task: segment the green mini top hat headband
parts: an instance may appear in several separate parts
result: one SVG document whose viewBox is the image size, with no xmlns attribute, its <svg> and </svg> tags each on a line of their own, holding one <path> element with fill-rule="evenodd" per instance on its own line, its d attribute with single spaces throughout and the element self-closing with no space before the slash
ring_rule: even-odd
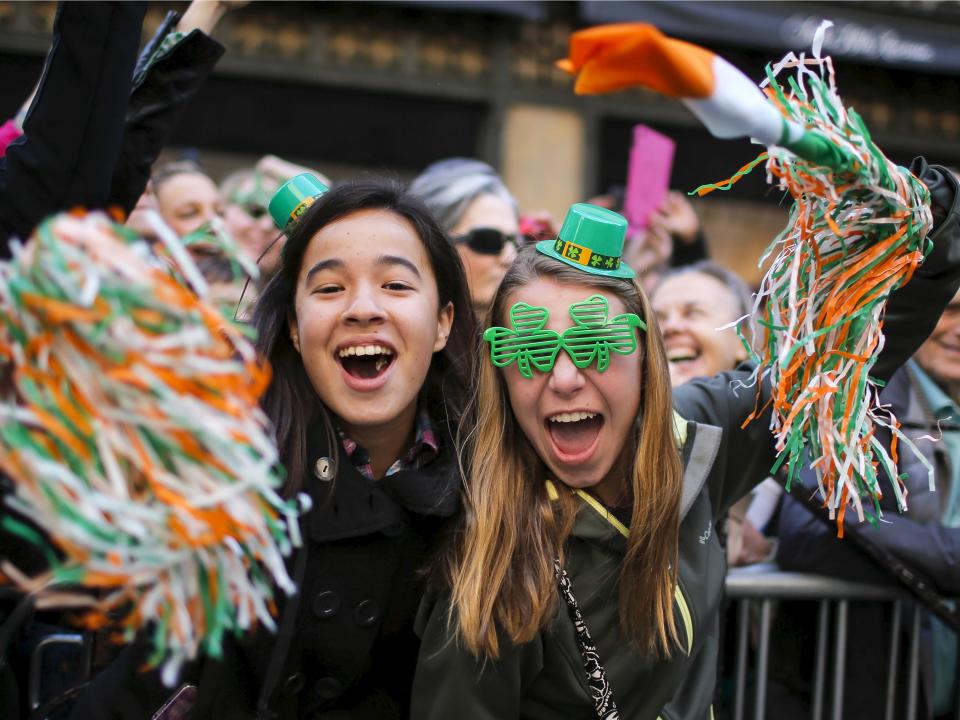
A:
<svg viewBox="0 0 960 720">
<path fill-rule="evenodd" d="M 533 378 L 533 368 L 543 373 L 553 370 L 560 349 L 565 350 L 578 368 L 583 369 L 596 362 L 598 372 L 604 372 L 610 364 L 610 353 L 629 354 L 635 351 L 638 345 L 636 327 L 646 331 L 647 325 L 634 313 L 621 314 L 608 321 L 609 303 L 603 295 L 595 294 L 585 300 L 571 305 L 568 311 L 575 324 L 561 333 L 545 328 L 549 317 L 547 308 L 519 302 L 513 305 L 510 311 L 511 328 L 491 327 L 484 332 L 484 340 L 490 344 L 491 360 L 496 367 L 504 367 L 516 362 L 522 377 Z"/>
<path fill-rule="evenodd" d="M 268 205 L 268 210 L 277 228 L 285 232 L 298 220 L 315 201 L 330 189 L 310 173 L 302 173 L 285 182 L 274 194 Z"/>
<path fill-rule="evenodd" d="M 625 217 L 610 210 L 585 203 L 571 205 L 556 240 L 544 240 L 536 244 L 536 251 L 590 274 L 629 279 L 635 277 L 635 271 L 621 260 L 628 222 Z"/>
</svg>

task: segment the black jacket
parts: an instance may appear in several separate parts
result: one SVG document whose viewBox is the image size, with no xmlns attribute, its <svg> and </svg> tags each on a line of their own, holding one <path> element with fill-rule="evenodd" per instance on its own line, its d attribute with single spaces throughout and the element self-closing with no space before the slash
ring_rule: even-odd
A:
<svg viewBox="0 0 960 720">
<path fill-rule="evenodd" d="M 282 601 L 277 635 L 262 629 L 251 636 L 225 639 L 222 659 L 205 658 L 185 670 L 182 681 L 199 685 L 192 719 L 289 718 L 368 718 L 375 720 L 406 717 L 419 643 L 412 626 L 424 583 L 420 573 L 445 522 L 459 508 L 458 481 L 448 441 L 437 458 L 419 470 L 402 471 L 374 483 L 360 474 L 341 450 L 337 460 L 318 427 L 308 450 L 310 472 L 302 481 L 315 506 L 301 519 L 304 546 L 288 564 L 301 592 Z M 140 720 L 149 717 L 173 691 L 162 686 L 156 672 L 138 672 L 149 652 L 145 644 L 130 646 L 91 686 L 71 718 Z"/>
<path fill-rule="evenodd" d="M 420 470 L 403 471 L 374 482 L 361 475 L 341 451 L 334 481 L 324 481 L 336 460 L 322 441 L 323 433 L 316 432 L 307 458 L 315 471 L 303 480 L 315 505 L 303 521 L 305 549 L 293 563 L 300 591 L 297 601 L 286 601 L 277 637 L 261 632 L 253 641 L 228 647 L 224 660 L 207 662 L 200 680 L 200 694 L 193 718 L 250 718 L 255 707 L 266 704 L 281 718 L 324 717 L 329 711 L 349 711 L 352 718 L 383 719 L 406 716 L 419 642 L 413 632 L 413 619 L 424 587 L 420 573 L 443 524 L 458 508 L 457 480 L 449 443 L 438 458 Z"/>
<path fill-rule="evenodd" d="M 223 45 L 199 30 L 193 30 L 153 64 L 148 63 L 155 50 L 179 20 L 179 14 L 171 11 L 141 54 L 134 75 L 123 134 L 120 156 L 113 173 L 108 204 L 120 208 L 126 215 L 131 211 L 146 187 L 152 166 L 180 119 L 189 102 L 197 93 L 224 52 Z"/>
<path fill-rule="evenodd" d="M 9 256 L 8 242 L 10 237 L 25 239 L 46 216 L 78 206 L 90 209 L 118 208 L 125 214 L 130 213 L 146 186 L 152 166 L 183 113 L 225 50 L 218 42 L 195 29 L 148 68 L 149 57 L 180 17 L 170 12 L 134 67 L 145 3 L 63 3 L 58 12 L 52 45 L 35 99 L 24 124 L 24 136 L 10 145 L 0 163 L 0 256 Z"/>
</svg>

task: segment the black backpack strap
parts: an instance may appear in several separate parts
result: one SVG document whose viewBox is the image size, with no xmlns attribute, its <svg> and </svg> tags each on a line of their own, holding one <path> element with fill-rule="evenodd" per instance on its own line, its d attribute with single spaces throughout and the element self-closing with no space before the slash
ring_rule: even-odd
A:
<svg viewBox="0 0 960 720">
<path fill-rule="evenodd" d="M 559 591 L 567 607 L 569 615 L 574 624 L 578 644 L 597 718 L 601 720 L 619 720 L 618 710 L 606 674 L 595 645 L 584 621 L 573 592 L 569 577 L 561 565 L 559 559 L 555 559 L 554 569 Z"/>
</svg>

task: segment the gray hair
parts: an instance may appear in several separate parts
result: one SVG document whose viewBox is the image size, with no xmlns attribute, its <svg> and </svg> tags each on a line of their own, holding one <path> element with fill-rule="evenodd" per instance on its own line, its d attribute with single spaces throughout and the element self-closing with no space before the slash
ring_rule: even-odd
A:
<svg viewBox="0 0 960 720">
<path fill-rule="evenodd" d="M 669 279 L 681 275 L 691 273 L 697 273 L 711 277 L 719 282 L 729 291 L 736 301 L 738 316 L 748 315 L 752 312 L 753 302 L 752 292 L 746 283 L 740 276 L 715 262 L 710 260 L 702 260 L 689 265 L 685 265 L 674 268 L 660 279 L 660 284 Z M 655 288 L 652 295 L 656 294 Z"/>
<path fill-rule="evenodd" d="M 493 168 L 479 160 L 463 158 L 450 158 L 431 164 L 411 183 L 409 191 L 422 200 L 447 233 L 461 220 L 471 202 L 481 195 L 491 195 L 506 202 L 519 215 L 517 202 Z"/>
</svg>

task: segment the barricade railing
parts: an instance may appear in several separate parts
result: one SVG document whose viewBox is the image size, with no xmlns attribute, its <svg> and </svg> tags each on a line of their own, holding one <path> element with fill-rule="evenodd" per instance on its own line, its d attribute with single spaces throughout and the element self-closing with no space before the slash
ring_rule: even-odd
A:
<svg viewBox="0 0 960 720">
<path fill-rule="evenodd" d="M 781 571 L 773 563 L 730 569 L 726 581 L 727 595 L 736 611 L 736 657 L 733 711 L 733 720 L 744 720 L 747 698 L 748 654 L 755 653 L 754 674 L 753 720 L 764 720 L 766 711 L 771 630 L 774 600 L 807 600 L 818 603 L 815 658 L 811 702 L 811 720 L 842 720 L 845 682 L 849 604 L 854 601 L 872 601 L 892 604 L 893 610 L 888 641 L 890 651 L 885 688 L 885 720 L 895 720 L 903 613 L 911 612 L 908 635 L 907 695 L 905 720 L 916 720 L 920 682 L 920 637 L 925 608 L 905 591 L 893 586 L 884 587 L 807 574 Z M 825 715 L 828 652 L 833 654 L 832 688 L 829 715 Z M 751 605 L 759 602 L 759 619 L 755 647 L 750 647 Z M 960 720 L 960 700 L 955 696 L 950 718 Z M 834 619 L 833 644 L 829 647 L 828 626 L 831 611 Z"/>
<path fill-rule="evenodd" d="M 726 580 L 726 592 L 736 613 L 736 634 L 731 640 L 736 644 L 733 710 L 732 720 L 764 720 L 766 713 L 771 633 L 775 601 L 783 600 L 817 602 L 816 644 L 810 707 L 812 720 L 843 720 L 849 606 L 851 602 L 863 601 L 893 604 L 888 641 L 890 652 L 885 686 L 885 720 L 902 720 L 896 713 L 903 614 L 908 611 L 911 615 L 906 639 L 908 643 L 906 720 L 916 720 L 920 687 L 920 638 L 925 608 L 908 593 L 893 586 L 876 586 L 820 576 L 781 571 L 771 563 L 729 570 Z M 36 645 L 30 661 L 29 698 L 31 717 L 45 717 L 41 703 L 43 695 L 41 683 L 44 652 L 55 646 L 80 647 L 89 673 L 89 645 L 81 634 L 63 633 L 51 635 Z M 755 603 L 760 604 L 755 646 L 750 644 L 751 608 Z M 747 679 L 751 652 L 754 683 L 752 712 L 748 714 Z M 950 718 L 960 720 L 960 700 L 955 696 Z M 830 654 L 833 658 L 832 679 L 828 688 L 827 667 Z M 833 614 L 833 632 L 827 632 Z M 829 695 L 830 708 L 824 708 Z"/>
</svg>

